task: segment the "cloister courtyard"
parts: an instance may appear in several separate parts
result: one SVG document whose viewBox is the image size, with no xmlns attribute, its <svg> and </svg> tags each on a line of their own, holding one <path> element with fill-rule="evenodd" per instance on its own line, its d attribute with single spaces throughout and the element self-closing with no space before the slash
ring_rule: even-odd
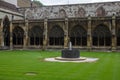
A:
<svg viewBox="0 0 120 80">
<path fill-rule="evenodd" d="M 44 61 L 45 58 L 56 57 L 60 56 L 61 55 L 61 51 L 56 50 L 52 51 L 48 50 L 47 51 L 35 50 L 15 50 L 11 51 L 7 50 L 5 51 L 0 51 L 0 80 L 67 80 L 65 79 L 72 80 L 120 80 L 120 75 L 119 77 L 120 71 L 120 53 L 118 52 L 89 52 L 81 51 L 81 56 L 91 57 L 95 58 L 99 58 L 99 60 L 95 62 L 87 63 L 89 62 L 81 63 L 77 63 L 69 62 L 65 63 L 59 62 L 50 62 Z"/>
</svg>

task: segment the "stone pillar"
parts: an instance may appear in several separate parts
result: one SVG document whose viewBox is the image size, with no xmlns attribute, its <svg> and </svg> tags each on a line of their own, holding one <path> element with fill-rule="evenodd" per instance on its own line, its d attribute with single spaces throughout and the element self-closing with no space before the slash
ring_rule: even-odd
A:
<svg viewBox="0 0 120 80">
<path fill-rule="evenodd" d="M 44 21 L 44 26 L 43 39 L 43 49 L 44 51 L 47 47 L 48 39 L 48 20 L 46 18 Z"/>
<path fill-rule="evenodd" d="M 64 48 L 68 48 L 68 43 L 69 39 L 68 32 L 68 18 L 65 18 L 65 22 L 64 31 Z"/>
<path fill-rule="evenodd" d="M 0 47 L 1 49 L 2 41 L 1 43 L 2 39 L 1 41 L 2 37 L 2 29 L 1 28 L 2 24 L 2 20 L 0 23 Z"/>
<path fill-rule="evenodd" d="M 25 20 L 25 24 L 24 33 L 24 43 L 23 46 L 24 44 L 23 48 L 26 49 L 27 49 L 28 43 L 28 20 Z"/>
<path fill-rule="evenodd" d="M 1 33 L 1 24 L 0 24 L 0 48 L 1 48 L 1 34 L 3 34 Z M 1 23 L 1 22 L 0 22 Z"/>
<path fill-rule="evenodd" d="M 13 35 L 12 37 L 13 33 L 12 35 L 13 29 L 13 25 L 11 20 L 10 25 L 10 50 L 13 50 Z"/>
<path fill-rule="evenodd" d="M 92 39 L 91 26 L 91 18 L 92 17 L 88 16 L 88 25 L 87 38 L 87 45 L 88 51 L 90 51 L 92 46 Z"/>
<path fill-rule="evenodd" d="M 4 39 L 3 26 L 3 20 L 1 21 L 0 32 L 0 45 L 2 49 L 4 46 Z"/>
<path fill-rule="evenodd" d="M 112 17 L 112 30 L 111 28 L 112 36 L 112 51 L 116 51 L 116 18 L 114 14 Z"/>
<path fill-rule="evenodd" d="M 2 31 L 3 23 L 1 19 L 0 26 L 0 49 L 2 46 Z"/>
</svg>

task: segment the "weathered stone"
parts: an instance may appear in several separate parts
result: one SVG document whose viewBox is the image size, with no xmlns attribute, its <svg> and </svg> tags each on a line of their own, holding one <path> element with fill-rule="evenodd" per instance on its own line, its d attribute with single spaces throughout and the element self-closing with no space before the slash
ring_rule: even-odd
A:
<svg viewBox="0 0 120 80">
<path fill-rule="evenodd" d="M 29 8 L 26 8 L 25 10 L 25 14 L 26 18 L 31 19 L 39 19 L 50 18 L 48 19 L 57 18 L 64 18 L 68 17 L 69 18 L 78 17 L 76 18 L 81 17 L 86 17 L 90 15 L 92 16 L 90 17 L 99 17 L 112 16 L 114 14 L 118 16 L 120 15 L 120 2 L 110 2 L 104 3 L 104 2 L 102 3 L 96 3 L 88 4 L 90 3 L 86 4 L 81 4 L 71 5 L 51 6 L 47 6 L 32 8 L 33 9 Z"/>
</svg>

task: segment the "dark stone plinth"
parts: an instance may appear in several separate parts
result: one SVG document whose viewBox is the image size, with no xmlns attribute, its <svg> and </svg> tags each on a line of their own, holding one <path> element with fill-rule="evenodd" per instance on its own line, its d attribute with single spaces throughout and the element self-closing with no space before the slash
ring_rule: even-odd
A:
<svg viewBox="0 0 120 80">
<path fill-rule="evenodd" d="M 80 53 L 78 49 L 74 49 L 70 50 L 68 49 L 64 49 L 63 51 L 62 49 L 62 53 L 61 57 L 64 58 L 79 58 L 80 57 Z"/>
</svg>

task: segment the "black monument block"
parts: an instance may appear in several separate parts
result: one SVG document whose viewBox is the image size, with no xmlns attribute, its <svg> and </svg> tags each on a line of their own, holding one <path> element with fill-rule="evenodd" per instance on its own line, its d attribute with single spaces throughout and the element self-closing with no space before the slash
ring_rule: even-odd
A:
<svg viewBox="0 0 120 80">
<path fill-rule="evenodd" d="M 61 57 L 64 58 L 79 58 L 80 57 L 80 53 L 78 49 L 70 49 L 72 50 L 68 49 L 66 49 L 62 50 L 62 52 Z"/>
</svg>

